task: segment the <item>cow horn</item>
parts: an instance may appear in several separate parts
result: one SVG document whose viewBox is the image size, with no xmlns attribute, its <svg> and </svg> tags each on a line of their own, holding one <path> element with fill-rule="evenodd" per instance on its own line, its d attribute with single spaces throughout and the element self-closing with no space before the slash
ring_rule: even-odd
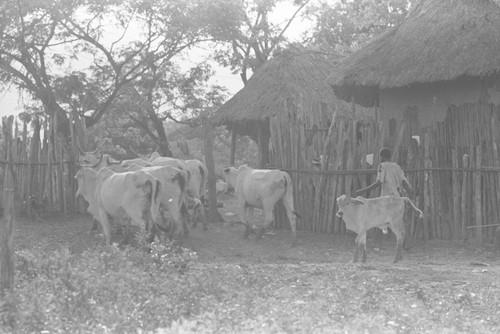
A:
<svg viewBox="0 0 500 334">
<path fill-rule="evenodd" d="M 95 150 L 90 153 L 95 154 L 99 153 L 100 149 L 100 142 L 98 142 Z"/>
<path fill-rule="evenodd" d="M 101 153 L 101 156 L 100 156 L 98 161 L 94 164 L 93 165 L 83 166 L 86 167 L 95 168 L 100 165 L 104 156 L 105 155 Z"/>
<path fill-rule="evenodd" d="M 104 155 L 105 154 L 101 154 L 99 159 L 95 164 L 87 166 L 89 167 L 94 168 L 95 168 L 100 165 L 101 161 L 102 162 Z"/>
</svg>

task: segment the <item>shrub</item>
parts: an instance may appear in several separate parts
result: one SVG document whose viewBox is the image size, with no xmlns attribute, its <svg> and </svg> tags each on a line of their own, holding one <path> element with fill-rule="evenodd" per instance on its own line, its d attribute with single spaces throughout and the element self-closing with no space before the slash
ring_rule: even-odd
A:
<svg viewBox="0 0 500 334">
<path fill-rule="evenodd" d="M 16 252 L 16 288 L 14 294 L 17 305 L 16 315 L 19 332 L 62 332 L 83 333 L 116 332 L 135 332 L 139 329 L 149 331 L 159 328 L 168 328 L 173 321 L 184 317 L 188 317 L 207 311 L 211 303 L 219 298 L 222 291 L 207 274 L 199 270 L 191 270 L 196 258 L 196 253 L 172 244 L 155 241 L 150 247 L 150 252 L 145 252 L 143 248 L 127 248 L 122 250 L 115 246 L 103 246 L 86 251 L 80 255 L 71 254 L 67 248 L 62 248 L 47 254 L 34 249 Z"/>
</svg>

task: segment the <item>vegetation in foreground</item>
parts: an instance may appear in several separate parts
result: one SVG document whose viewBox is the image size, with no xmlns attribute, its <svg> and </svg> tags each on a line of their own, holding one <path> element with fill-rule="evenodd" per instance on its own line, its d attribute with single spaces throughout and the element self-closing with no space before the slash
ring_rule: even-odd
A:
<svg viewBox="0 0 500 334">
<path fill-rule="evenodd" d="M 2 308 L 2 319 L 15 319 L 15 329 L 3 327 L 0 331 L 24 333 L 192 333 L 329 333 L 336 332 L 401 333 L 495 333 L 500 327 L 500 301 L 498 284 L 491 276 L 497 268 L 477 269 L 471 273 L 451 266 L 437 270 L 418 263 L 415 267 L 393 266 L 388 264 L 359 266 L 348 263 L 310 263 L 280 258 L 273 263 L 213 261 L 206 263 L 198 261 L 194 252 L 165 243 L 154 243 L 151 252 L 146 252 L 143 247 L 121 249 L 114 247 L 99 246 L 76 254 L 63 247 L 48 253 L 42 244 L 16 253 L 16 288 L 11 300 L 16 304 L 16 309 Z"/>
</svg>

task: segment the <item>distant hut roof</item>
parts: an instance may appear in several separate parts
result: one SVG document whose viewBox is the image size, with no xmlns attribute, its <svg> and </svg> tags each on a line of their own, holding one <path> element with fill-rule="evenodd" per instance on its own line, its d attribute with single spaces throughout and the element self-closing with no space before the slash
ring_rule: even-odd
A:
<svg viewBox="0 0 500 334">
<path fill-rule="evenodd" d="M 350 106 L 336 98 L 327 82 L 328 76 L 336 65 L 338 57 L 305 49 L 299 46 L 292 46 L 291 48 L 277 54 L 256 71 L 244 87 L 239 91 L 218 110 L 215 120 L 225 124 L 240 125 L 254 121 L 263 121 L 280 112 L 289 112 L 285 107 L 288 101 L 298 101 L 299 97 L 304 101 L 308 99 L 329 104 L 335 104 L 338 110 L 352 113 Z"/>
<path fill-rule="evenodd" d="M 498 74 L 500 69 L 500 9 L 499 0 L 421 0 L 410 12 L 407 19 L 398 26 L 383 33 L 343 60 L 340 65 L 330 77 L 329 82 L 335 87 L 340 88 L 342 98 L 351 99 L 345 94 L 348 87 L 367 88 L 390 88 L 406 86 L 415 83 L 426 83 L 451 80 L 464 76 L 481 77 Z"/>
</svg>

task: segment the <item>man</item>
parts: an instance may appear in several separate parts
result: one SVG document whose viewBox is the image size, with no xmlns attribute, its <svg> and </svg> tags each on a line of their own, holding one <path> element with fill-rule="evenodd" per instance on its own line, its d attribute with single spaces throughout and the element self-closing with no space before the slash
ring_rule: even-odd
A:
<svg viewBox="0 0 500 334">
<path fill-rule="evenodd" d="M 389 148 L 382 148 L 379 153 L 380 161 L 381 161 L 378 167 L 377 176 L 375 182 L 372 184 L 355 192 L 355 197 L 374 189 L 381 187 L 381 191 L 380 196 L 394 196 L 401 197 L 403 188 L 407 193 L 411 193 L 411 185 L 405 176 L 403 171 L 397 163 L 391 161 L 392 153 Z"/>
</svg>

